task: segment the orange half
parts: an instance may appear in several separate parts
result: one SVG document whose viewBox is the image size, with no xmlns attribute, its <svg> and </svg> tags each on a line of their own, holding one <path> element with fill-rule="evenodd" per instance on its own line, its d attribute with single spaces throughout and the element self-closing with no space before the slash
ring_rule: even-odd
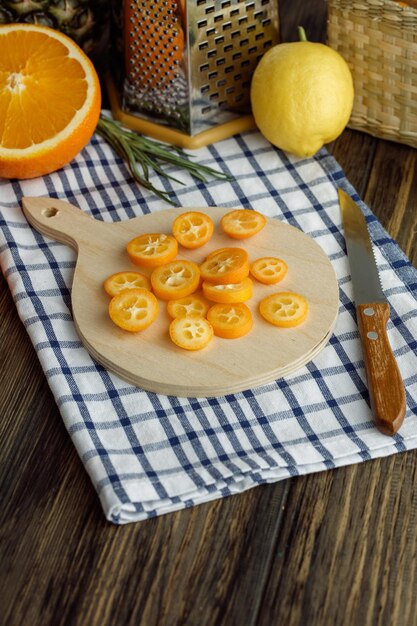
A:
<svg viewBox="0 0 417 626">
<path fill-rule="evenodd" d="M 0 26 L 0 177 L 11 178 L 31 178 L 55 171 L 71 161 L 88 142 L 94 132 L 99 118 L 101 103 L 100 84 L 93 64 L 75 42 L 60 32 L 43 26 L 19 23 Z"/>
</svg>

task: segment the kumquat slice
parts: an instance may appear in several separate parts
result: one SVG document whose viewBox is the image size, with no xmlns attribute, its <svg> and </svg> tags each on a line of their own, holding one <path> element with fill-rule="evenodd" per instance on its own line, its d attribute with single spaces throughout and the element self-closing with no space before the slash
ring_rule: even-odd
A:
<svg viewBox="0 0 417 626">
<path fill-rule="evenodd" d="M 205 297 L 209 300 L 219 303 L 233 303 L 244 302 L 250 299 L 253 293 L 253 285 L 252 281 L 249 277 L 245 277 L 241 283 L 218 284 L 214 284 L 206 282 L 203 282 L 202 287 Z"/>
<path fill-rule="evenodd" d="M 168 301 L 167 306 L 167 313 L 173 318 L 181 318 L 186 316 L 191 317 L 205 317 L 207 312 L 211 305 L 207 301 L 201 294 L 193 293 L 192 295 L 177 299 Z"/>
<path fill-rule="evenodd" d="M 249 272 L 249 266 L 248 253 L 242 248 L 225 248 L 214 253 L 201 264 L 200 269 L 201 275 L 204 281 L 220 284 L 238 283 L 248 276 Z"/>
<path fill-rule="evenodd" d="M 201 212 L 191 211 L 179 215 L 174 221 L 172 229 L 174 237 L 184 247 L 190 249 L 199 248 L 209 241 L 214 231 L 214 226 L 213 222 L 209 216 Z"/>
<path fill-rule="evenodd" d="M 136 332 L 141 331 L 148 327 L 156 319 L 158 311 L 158 303 L 156 297 L 147 289 L 138 288 L 122 292 L 112 298 L 109 305 L 109 314 L 111 319 L 116 325 L 125 330 L 131 332 Z"/>
<path fill-rule="evenodd" d="M 233 247 L 223 247 L 214 250 L 208 254 L 207 253 L 206 260 L 207 260 L 211 258 L 217 254 L 226 250 L 231 251 L 237 250 L 241 250 L 243 248 Z"/>
<path fill-rule="evenodd" d="M 304 296 L 291 292 L 279 292 L 266 297 L 260 302 L 259 307 L 260 313 L 265 320 L 274 325 L 280 327 L 293 327 L 299 325 L 306 319 L 308 311 L 308 301 Z"/>
<path fill-rule="evenodd" d="M 253 319 L 250 310 L 244 303 L 224 304 L 219 304 L 212 305 L 207 314 L 207 318 L 213 328 L 214 334 L 220 337 L 230 339 L 238 338 L 247 334 L 251 329 L 253 325 Z"/>
<path fill-rule="evenodd" d="M 127 246 L 127 250 L 130 260 L 135 264 L 139 266 L 152 268 L 160 266 L 173 260 L 177 254 L 178 250 L 178 245 L 177 241 L 173 236 L 160 233 L 153 233 L 151 234 L 142 234 L 130 241 Z"/>
<path fill-rule="evenodd" d="M 153 290 L 156 296 L 164 300 L 173 300 L 185 297 L 193 293 L 199 287 L 200 277 L 200 271 L 198 265 L 191 261 L 185 260 L 176 260 L 154 269 L 151 275 L 151 282 Z"/>
<path fill-rule="evenodd" d="M 149 279 L 141 273 L 129 271 L 122 271 L 111 275 L 104 281 L 103 286 L 107 294 L 112 297 L 123 291 L 137 288 L 141 288 L 149 290 L 151 289 L 151 284 Z"/>
<path fill-rule="evenodd" d="M 264 284 L 274 284 L 282 280 L 285 276 L 288 270 L 287 264 L 281 259 L 274 257 L 263 257 L 255 260 L 250 267 L 250 272 L 256 280 Z"/>
<path fill-rule="evenodd" d="M 180 318 L 175 318 L 171 323 L 169 327 L 169 332 L 171 340 L 178 346 L 184 349 L 194 351 L 206 347 L 213 337 L 213 329 L 210 323 L 203 317 L 194 318 L 187 316 Z"/>
<path fill-rule="evenodd" d="M 237 209 L 225 214 L 222 218 L 220 223 L 223 230 L 230 237 L 237 239 L 243 239 L 251 237 L 260 231 L 266 225 L 266 218 L 260 213 L 256 211 L 247 209 Z"/>
</svg>

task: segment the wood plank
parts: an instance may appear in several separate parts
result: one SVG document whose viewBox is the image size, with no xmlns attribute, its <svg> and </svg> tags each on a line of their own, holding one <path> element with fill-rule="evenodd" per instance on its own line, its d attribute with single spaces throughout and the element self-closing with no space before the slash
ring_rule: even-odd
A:
<svg viewBox="0 0 417 626">
<path fill-rule="evenodd" d="M 417 493 L 414 486 L 417 476 L 417 451 L 365 463 L 293 481 L 273 562 L 258 621 L 259 626 L 282 623 L 292 626 L 349 626 L 353 624 L 390 626 L 396 624 L 415 626 L 415 598 L 413 591 L 417 583 L 417 570 L 415 560 L 417 549 Z"/>
<path fill-rule="evenodd" d="M 347 178 L 355 188 L 361 198 L 363 197 L 367 187 L 378 140 L 373 137 L 350 129 L 346 129 L 341 136 L 328 146 L 330 152 L 342 167 Z"/>
<path fill-rule="evenodd" d="M 347 626 L 352 624 L 389 626 L 399 623 L 403 626 L 415 626 L 415 598 L 412 591 L 417 583 L 417 537 L 414 531 L 417 525 L 417 498 L 415 488 L 417 469 L 417 450 L 407 453 L 292 481 L 278 541 L 257 624 L 285 623 L 289 626 Z M 350 179 L 393 236 L 397 235 L 402 241 L 404 251 L 416 251 L 415 213 L 409 207 L 415 206 L 416 152 L 410 148 L 378 140 L 373 150 L 374 141 L 347 129 L 331 148 Z M 368 149 L 361 150 L 362 141 Z M 367 152 L 364 162 L 360 157 Z"/>
<path fill-rule="evenodd" d="M 7 625 L 56 626 L 74 624 L 94 626 L 138 624 L 161 626 L 189 624 L 214 625 L 224 616 L 228 624 L 254 623 L 271 558 L 271 544 L 275 543 L 282 505 L 289 487 L 288 481 L 251 490 L 239 496 L 227 498 L 141 523 L 118 527 L 106 522 L 98 498 L 69 438 L 25 329 L 19 321 L 4 278 L 0 274 L 0 344 L 2 348 L 0 402 L 2 441 L 0 448 L 2 491 L 0 518 L 2 553 L 2 611 Z"/>
<path fill-rule="evenodd" d="M 417 161 L 417 151 L 402 145 L 386 141 L 380 141 L 375 154 L 375 161 L 366 194 L 364 199 L 371 207 L 383 225 L 397 242 L 416 268 L 417 266 Z"/>
</svg>

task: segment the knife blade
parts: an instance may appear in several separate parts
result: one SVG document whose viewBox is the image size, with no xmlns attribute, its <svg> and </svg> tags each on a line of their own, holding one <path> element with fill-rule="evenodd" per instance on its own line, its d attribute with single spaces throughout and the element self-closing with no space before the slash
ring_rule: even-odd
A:
<svg viewBox="0 0 417 626">
<path fill-rule="evenodd" d="M 390 315 L 390 306 L 383 292 L 370 238 L 364 215 L 355 201 L 339 187 L 338 193 L 347 250 L 351 273 L 358 326 L 362 347 L 371 406 L 377 428 L 386 435 L 392 435 L 396 433 L 403 422 L 406 411 L 406 399 L 403 381 L 388 338 L 387 325 Z"/>
</svg>

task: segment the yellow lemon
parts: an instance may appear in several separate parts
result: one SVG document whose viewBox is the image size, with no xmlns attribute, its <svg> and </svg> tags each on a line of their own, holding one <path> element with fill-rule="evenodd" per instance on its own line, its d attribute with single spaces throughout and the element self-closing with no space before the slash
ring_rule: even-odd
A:
<svg viewBox="0 0 417 626">
<path fill-rule="evenodd" d="M 251 104 L 255 121 L 261 133 L 275 146 L 301 157 L 309 157 L 316 153 L 324 144 L 337 138 L 346 126 L 352 111 L 354 93 L 352 76 L 348 65 L 339 53 L 324 44 L 302 41 L 275 45 L 263 56 L 254 73 L 251 86 Z"/>
</svg>

